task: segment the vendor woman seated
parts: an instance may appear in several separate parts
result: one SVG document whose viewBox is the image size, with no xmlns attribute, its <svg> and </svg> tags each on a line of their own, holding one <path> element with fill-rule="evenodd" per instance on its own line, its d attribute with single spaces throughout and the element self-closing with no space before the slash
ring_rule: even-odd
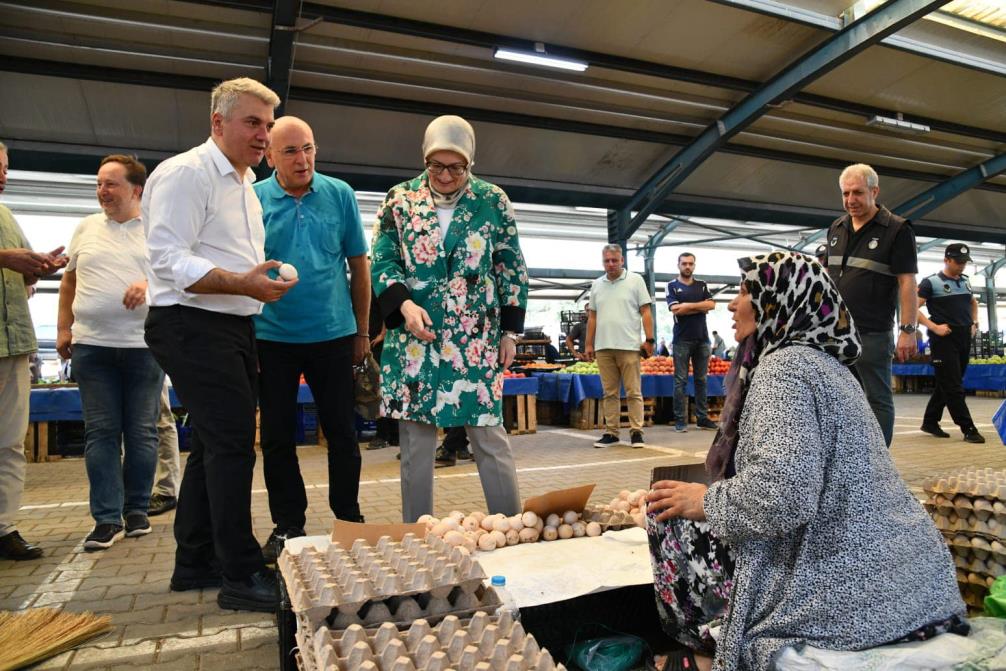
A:
<svg viewBox="0 0 1006 671">
<path fill-rule="evenodd" d="M 896 642 L 924 639 L 946 631 L 965 635 L 969 629 L 949 550 L 928 516 L 897 474 L 877 422 L 860 387 L 847 366 L 860 355 L 861 346 L 850 315 L 834 285 L 818 262 L 802 255 L 776 252 L 742 259 L 740 294 L 730 303 L 739 350 L 727 379 L 727 401 L 706 464 L 713 485 L 658 480 L 650 489 L 647 520 L 658 605 L 665 629 L 689 649 L 690 667 L 672 654 L 668 668 L 769 669 L 785 647 L 805 645 L 834 650 L 860 650 Z"/>
</svg>

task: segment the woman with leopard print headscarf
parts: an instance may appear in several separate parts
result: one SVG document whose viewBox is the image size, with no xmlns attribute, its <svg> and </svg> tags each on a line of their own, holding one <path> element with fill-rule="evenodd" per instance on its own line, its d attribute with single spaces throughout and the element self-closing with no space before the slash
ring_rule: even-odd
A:
<svg viewBox="0 0 1006 671">
<path fill-rule="evenodd" d="M 815 260 L 799 254 L 775 252 L 739 259 L 742 275 L 739 295 L 730 303 L 739 350 L 727 379 L 727 397 L 720 427 L 705 463 L 712 485 L 663 480 L 651 485 L 647 520 L 658 605 L 666 630 L 697 653 L 698 666 L 707 668 L 712 653 L 714 669 L 769 669 L 785 648 L 805 644 L 833 650 L 860 650 L 901 640 L 917 640 L 943 631 L 968 632 L 950 553 L 933 523 L 897 473 L 876 420 L 861 389 L 847 366 L 859 356 L 860 343 L 850 314 L 825 270 Z M 708 629 L 720 617 L 723 625 L 715 643 Z"/>
</svg>

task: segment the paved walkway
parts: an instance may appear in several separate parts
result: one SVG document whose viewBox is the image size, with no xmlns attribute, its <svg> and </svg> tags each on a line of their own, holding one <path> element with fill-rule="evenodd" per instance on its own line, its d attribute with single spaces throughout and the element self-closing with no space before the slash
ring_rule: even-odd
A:
<svg viewBox="0 0 1006 671">
<path fill-rule="evenodd" d="M 152 519 L 153 534 L 134 539 L 124 539 L 105 552 L 84 553 L 81 542 L 92 526 L 87 507 L 88 487 L 82 459 L 69 459 L 28 466 L 28 480 L 19 527 L 25 537 L 45 547 L 45 558 L 32 562 L 0 561 L 0 609 L 20 609 L 36 606 L 61 606 L 74 611 L 88 610 L 113 616 L 114 630 L 103 638 L 37 666 L 41 669 L 144 669 L 169 670 L 278 668 L 277 632 L 272 616 L 219 610 L 215 591 L 172 593 L 167 589 L 173 561 L 172 512 Z M 713 433 L 691 429 L 687 434 L 675 434 L 670 426 L 648 428 L 648 448 L 637 449 L 621 446 L 599 450 L 591 448 L 597 434 L 556 427 L 540 427 L 537 434 L 511 437 L 524 498 L 554 489 L 595 482 L 594 502 L 607 502 L 621 490 L 647 487 L 653 466 L 702 462 Z M 956 434 L 950 439 L 936 439 L 918 431 L 926 396 L 896 396 L 899 417 L 892 454 L 904 478 L 915 488 L 925 476 L 973 464 L 1006 470 L 1006 452 L 990 423 L 1001 400 L 969 397 L 969 405 L 989 443 L 982 447 L 963 443 Z M 368 522 L 398 522 L 400 518 L 397 448 L 365 452 L 361 500 Z M 440 515 L 456 508 L 465 512 L 485 507 L 474 465 L 467 464 L 437 471 L 436 510 Z M 326 533 L 329 523 L 325 453 L 315 446 L 298 450 L 308 491 L 308 534 Z M 253 513 L 256 535 L 264 540 L 272 529 L 259 462 L 254 482 Z"/>
</svg>

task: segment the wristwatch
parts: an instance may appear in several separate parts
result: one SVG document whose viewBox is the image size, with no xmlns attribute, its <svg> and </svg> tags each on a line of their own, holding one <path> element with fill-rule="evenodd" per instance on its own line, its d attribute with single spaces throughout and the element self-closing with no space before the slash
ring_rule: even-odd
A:
<svg viewBox="0 0 1006 671">
<path fill-rule="evenodd" d="M 907 334 L 914 334 L 917 330 L 917 326 L 914 324 L 901 324 L 899 327 L 900 332 Z"/>
<path fill-rule="evenodd" d="M 510 338 L 516 343 L 521 335 L 517 333 L 512 331 L 505 331 L 502 333 L 502 337 Z"/>
<path fill-rule="evenodd" d="M 646 343 L 651 344 L 655 344 L 655 342 L 656 342 L 654 338 L 646 338 L 645 341 Z"/>
</svg>

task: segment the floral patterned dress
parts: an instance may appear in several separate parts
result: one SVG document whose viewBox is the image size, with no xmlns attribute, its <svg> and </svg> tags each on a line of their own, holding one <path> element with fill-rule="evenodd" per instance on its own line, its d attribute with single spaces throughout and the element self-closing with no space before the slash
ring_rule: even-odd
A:
<svg viewBox="0 0 1006 671">
<path fill-rule="evenodd" d="M 503 371 L 498 359 L 501 334 L 504 330 L 522 331 L 527 298 L 528 275 L 520 248 L 513 210 L 507 195 L 498 187 L 473 176 L 456 207 L 444 238 L 425 173 L 392 188 L 378 212 L 372 247 L 372 279 L 388 331 L 381 360 L 382 416 L 448 427 L 465 425 L 494 426 L 501 424 Z M 428 344 L 402 329 L 403 318 L 398 307 L 409 298 L 428 312 L 436 339 Z"/>
</svg>

